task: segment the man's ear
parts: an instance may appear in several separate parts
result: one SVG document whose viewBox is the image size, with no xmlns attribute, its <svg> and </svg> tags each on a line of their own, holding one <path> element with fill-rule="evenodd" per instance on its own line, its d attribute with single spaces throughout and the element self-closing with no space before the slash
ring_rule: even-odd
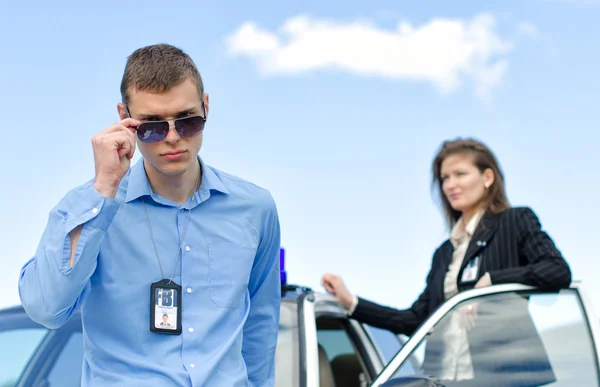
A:
<svg viewBox="0 0 600 387">
<path fill-rule="evenodd" d="M 118 103 L 117 106 L 117 108 L 120 119 L 121 120 L 128 118 L 127 110 L 124 104 L 122 103 Z"/>
<path fill-rule="evenodd" d="M 209 107 L 209 97 L 208 93 L 204 93 L 203 100 L 204 100 L 205 112 L 205 119 L 209 118 L 208 117 Z"/>
</svg>

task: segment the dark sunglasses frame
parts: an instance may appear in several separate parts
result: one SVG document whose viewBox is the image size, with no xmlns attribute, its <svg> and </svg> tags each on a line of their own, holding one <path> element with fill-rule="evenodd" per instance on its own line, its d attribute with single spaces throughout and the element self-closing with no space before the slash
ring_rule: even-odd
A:
<svg viewBox="0 0 600 387">
<path fill-rule="evenodd" d="M 204 113 L 204 116 L 198 115 L 183 117 L 172 120 L 149 121 L 145 121 L 135 128 L 138 137 L 142 142 L 149 143 L 156 143 L 164 140 L 168 134 L 171 128 L 170 121 L 174 122 L 173 126 L 179 135 L 183 138 L 192 138 L 197 136 L 203 132 L 206 121 L 206 111 L 204 101 L 202 101 L 202 109 Z M 194 120 L 201 119 L 201 121 L 193 131 L 186 130 L 186 124 L 189 124 L 192 119 Z M 131 114 L 127 105 L 125 105 L 128 117 L 132 118 Z M 151 134 L 148 138 L 144 138 L 144 134 L 149 130 Z"/>
</svg>

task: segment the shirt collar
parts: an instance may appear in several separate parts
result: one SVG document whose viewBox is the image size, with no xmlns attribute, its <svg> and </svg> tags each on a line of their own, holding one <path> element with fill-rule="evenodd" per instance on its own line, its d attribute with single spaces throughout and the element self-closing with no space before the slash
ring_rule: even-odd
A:
<svg viewBox="0 0 600 387">
<path fill-rule="evenodd" d="M 126 202 L 130 202 L 143 196 L 153 196 L 153 193 L 146 175 L 143 161 L 143 157 L 135 164 L 131 168 L 128 181 L 126 197 Z M 199 190 L 201 194 L 205 194 L 214 190 L 222 193 L 229 194 L 229 192 L 219 177 L 210 166 L 206 165 L 198 155 L 198 157 L 202 170 L 202 179 Z"/>
<path fill-rule="evenodd" d="M 452 230 L 450 239 L 453 245 L 458 245 L 466 236 L 469 240 L 472 237 L 485 211 L 480 209 L 471 219 L 465 227 L 464 220 L 461 216 L 454 226 Z"/>
</svg>

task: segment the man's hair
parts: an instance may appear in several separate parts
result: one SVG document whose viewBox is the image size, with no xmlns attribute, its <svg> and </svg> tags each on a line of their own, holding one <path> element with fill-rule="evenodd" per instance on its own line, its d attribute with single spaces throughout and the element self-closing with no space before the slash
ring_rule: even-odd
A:
<svg viewBox="0 0 600 387">
<path fill-rule="evenodd" d="M 129 92 L 134 89 L 159 94 L 164 93 L 189 78 L 196 83 L 201 100 L 204 93 L 203 81 L 192 58 L 182 50 L 169 44 L 156 44 L 137 49 L 128 57 L 120 87 L 122 101 L 126 106 L 129 101 Z"/>
<path fill-rule="evenodd" d="M 491 214 L 498 214 L 511 207 L 510 206 L 505 190 L 505 179 L 499 164 L 493 152 L 483 143 L 474 139 L 469 138 L 465 139 L 461 138 L 445 141 L 441 146 L 432 164 L 432 182 L 433 186 L 438 192 L 440 201 L 442 205 L 447 224 L 451 229 L 461 216 L 461 212 L 454 210 L 444 193 L 442 188 L 441 169 L 442 162 L 449 156 L 458 154 L 471 156 L 475 165 L 481 173 L 490 168 L 494 174 L 494 180 L 491 186 L 487 190 L 484 200 L 485 210 Z"/>
</svg>

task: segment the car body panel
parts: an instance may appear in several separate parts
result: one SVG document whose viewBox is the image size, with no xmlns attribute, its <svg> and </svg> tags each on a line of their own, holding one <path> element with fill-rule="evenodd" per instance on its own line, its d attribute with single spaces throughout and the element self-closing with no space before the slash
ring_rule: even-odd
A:
<svg viewBox="0 0 600 387">
<path fill-rule="evenodd" d="M 414 359 L 414 352 L 421 346 L 432 341 L 431 337 L 436 334 L 436 328 L 449 319 L 450 313 L 471 302 L 486 302 L 494 297 L 499 300 L 517 295 L 524 295 L 527 305 L 527 316 L 538 317 L 536 324 L 547 326 L 554 325 L 567 327 L 563 329 L 538 329 L 537 333 L 543 340 L 548 358 L 552 357 L 551 366 L 557 378 L 555 386 L 574 386 L 582 384 L 568 381 L 579 378 L 585 379 L 585 385 L 591 387 L 600 385 L 600 371 L 598 334 L 599 330 L 599 321 L 591 306 L 589 298 L 580 282 L 573 282 L 570 288 L 555 292 L 542 291 L 532 287 L 518 284 L 503 284 L 461 292 L 445 302 L 424 322 L 378 376 L 372 385 L 374 387 L 407 385 L 416 381 L 399 377 L 395 373 L 410 359 Z M 514 329 L 507 320 L 506 328 L 498 331 L 498 337 L 502 337 L 501 331 Z M 416 376 L 432 378 L 429 382 L 436 380 L 435 375 L 422 374 Z M 564 338 L 569 334 L 577 337 L 577 341 Z M 560 322 L 579 319 L 579 324 Z M 501 352 L 492 346 L 489 353 Z M 502 309 L 498 309 L 496 317 L 501 316 Z M 570 351 L 568 356 L 562 355 L 565 351 Z M 519 349 L 523 353 L 523 348 L 508 348 L 514 350 Z M 496 365 L 497 369 L 501 369 L 501 365 Z M 537 300 L 536 306 L 532 300 Z M 562 303 L 562 309 L 558 308 Z"/>
</svg>

